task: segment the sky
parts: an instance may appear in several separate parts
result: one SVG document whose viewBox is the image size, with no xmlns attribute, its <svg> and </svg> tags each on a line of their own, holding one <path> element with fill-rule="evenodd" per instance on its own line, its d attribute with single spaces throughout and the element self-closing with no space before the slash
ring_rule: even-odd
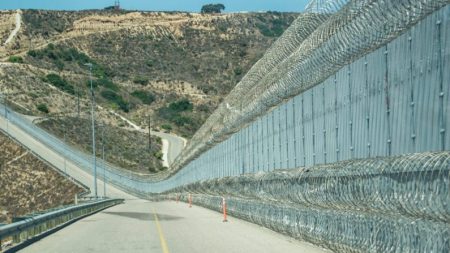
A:
<svg viewBox="0 0 450 253">
<path fill-rule="evenodd" d="M 301 12 L 310 0 L 212 0 L 208 1 L 202 0 L 120 0 L 122 8 L 129 10 L 167 11 L 178 11 L 199 12 L 202 5 L 210 3 L 222 3 L 226 7 L 225 12 L 256 11 L 271 11 L 294 12 Z M 40 9 L 65 10 L 100 9 L 109 6 L 114 5 L 114 0 L 0 0 L 0 9 Z"/>
</svg>

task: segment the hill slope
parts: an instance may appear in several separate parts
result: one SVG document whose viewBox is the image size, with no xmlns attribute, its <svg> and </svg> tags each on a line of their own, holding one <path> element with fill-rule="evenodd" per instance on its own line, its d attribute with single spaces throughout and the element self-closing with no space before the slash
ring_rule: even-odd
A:
<svg viewBox="0 0 450 253">
<path fill-rule="evenodd" d="M 62 205 L 73 203 L 75 195 L 83 192 L 83 189 L 66 179 L 43 162 L 1 133 L 0 134 L 0 223 L 11 222 L 11 218 L 29 213 L 56 207 Z"/>
<path fill-rule="evenodd" d="M 228 93 L 298 15 L 294 13 L 260 13 L 209 15 L 185 13 L 86 11 L 78 12 L 22 10 L 22 27 L 9 44 L 0 47 L 0 56 L 4 61 L 0 66 L 0 91 L 10 94 L 7 99 L 14 108 L 25 114 L 50 117 L 55 116 L 71 125 L 74 117 L 87 119 L 90 105 L 89 70 L 85 63 L 93 63 L 92 75 L 99 119 L 111 126 L 128 127 L 112 110 L 146 128 L 149 116 L 151 116 L 151 127 L 156 130 L 171 131 L 179 135 L 190 138 Z M 0 39 L 6 38 L 14 28 L 15 11 L 2 12 L 0 20 Z M 63 130 L 53 129 L 59 134 Z"/>
</svg>

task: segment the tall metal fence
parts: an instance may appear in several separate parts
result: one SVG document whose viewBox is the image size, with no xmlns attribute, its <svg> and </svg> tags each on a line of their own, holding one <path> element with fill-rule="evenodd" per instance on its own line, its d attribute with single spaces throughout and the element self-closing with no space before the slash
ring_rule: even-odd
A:
<svg viewBox="0 0 450 253">
<path fill-rule="evenodd" d="M 162 192 L 178 186 L 204 179 L 330 163 L 356 158 L 366 158 L 428 151 L 449 150 L 450 102 L 450 71 L 446 71 L 450 61 L 450 8 L 448 0 L 394 0 L 364 1 L 317 1 L 331 4 L 319 9 L 317 5 L 299 18 L 236 87 L 197 133 L 171 168 L 170 173 L 163 175 L 162 180 L 139 178 L 110 166 L 106 166 L 106 179 L 121 187 L 136 192 Z M 90 157 L 67 146 L 14 113 L 10 113 L 9 118 L 39 140 L 75 162 L 86 171 L 91 171 Z"/>
<path fill-rule="evenodd" d="M 357 158 L 366 158 L 429 151 L 450 150 L 450 138 L 448 134 L 450 123 L 450 72 L 446 70 L 450 61 L 450 7 L 446 6 L 428 17 L 389 43 L 355 60 L 327 78 L 319 84 L 286 101 L 219 144 L 202 153 L 177 174 L 183 174 L 180 184 L 193 182 L 199 179 L 220 177 L 225 176 L 330 163 Z M 305 72 L 296 74 L 306 78 L 311 73 Z M 292 86 L 297 83 L 293 79 Z M 248 101 L 244 97 L 240 101 Z"/>
</svg>

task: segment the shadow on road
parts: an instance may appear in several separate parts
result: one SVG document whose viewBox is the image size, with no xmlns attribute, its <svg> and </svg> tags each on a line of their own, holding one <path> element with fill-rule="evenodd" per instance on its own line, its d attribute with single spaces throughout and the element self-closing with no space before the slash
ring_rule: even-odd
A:
<svg viewBox="0 0 450 253">
<path fill-rule="evenodd" d="M 120 216 L 145 221 L 153 221 L 154 217 L 153 213 L 132 212 L 102 212 L 105 214 Z M 168 215 L 160 214 L 156 213 L 159 220 L 166 220 L 164 221 L 177 220 L 182 219 L 182 217 Z"/>
</svg>

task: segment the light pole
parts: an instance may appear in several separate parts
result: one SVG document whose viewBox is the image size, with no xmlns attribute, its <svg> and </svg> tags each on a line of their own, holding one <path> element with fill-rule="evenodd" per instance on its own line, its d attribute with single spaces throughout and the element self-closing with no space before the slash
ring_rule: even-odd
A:
<svg viewBox="0 0 450 253">
<path fill-rule="evenodd" d="M 103 193 L 103 197 L 106 198 L 106 184 L 105 167 L 105 148 L 104 144 L 105 140 L 104 137 L 104 133 L 106 125 L 104 122 L 102 125 L 102 160 L 103 178 L 103 191 L 104 189 Z"/>
<path fill-rule="evenodd" d="M 149 112 L 148 119 L 148 143 L 149 153 L 151 150 L 152 141 L 151 138 L 151 116 Z"/>
<path fill-rule="evenodd" d="M 92 63 L 86 63 L 85 65 L 89 67 L 90 74 L 89 77 L 90 82 L 91 98 L 91 113 L 92 133 L 92 138 L 93 158 L 93 164 L 94 184 L 94 190 L 95 198 L 99 197 L 98 196 L 97 187 L 97 176 L 96 159 L 96 155 L 95 134 L 95 117 L 94 113 L 95 109 L 95 102 L 93 85 L 92 76 L 92 67 L 93 67 Z"/>
<path fill-rule="evenodd" d="M 2 96 L 4 108 L 4 113 L 6 124 L 6 131 L 9 135 L 9 121 L 8 117 L 7 100 L 7 94 L 5 93 L 3 93 Z"/>
<path fill-rule="evenodd" d="M 64 146 L 65 144 L 64 149 L 64 171 L 67 175 L 67 161 L 66 163 L 67 157 L 66 159 L 67 153 L 67 149 L 66 145 L 67 145 L 66 139 L 66 135 L 67 131 L 66 128 L 66 124 L 63 124 L 64 132 Z"/>
</svg>

